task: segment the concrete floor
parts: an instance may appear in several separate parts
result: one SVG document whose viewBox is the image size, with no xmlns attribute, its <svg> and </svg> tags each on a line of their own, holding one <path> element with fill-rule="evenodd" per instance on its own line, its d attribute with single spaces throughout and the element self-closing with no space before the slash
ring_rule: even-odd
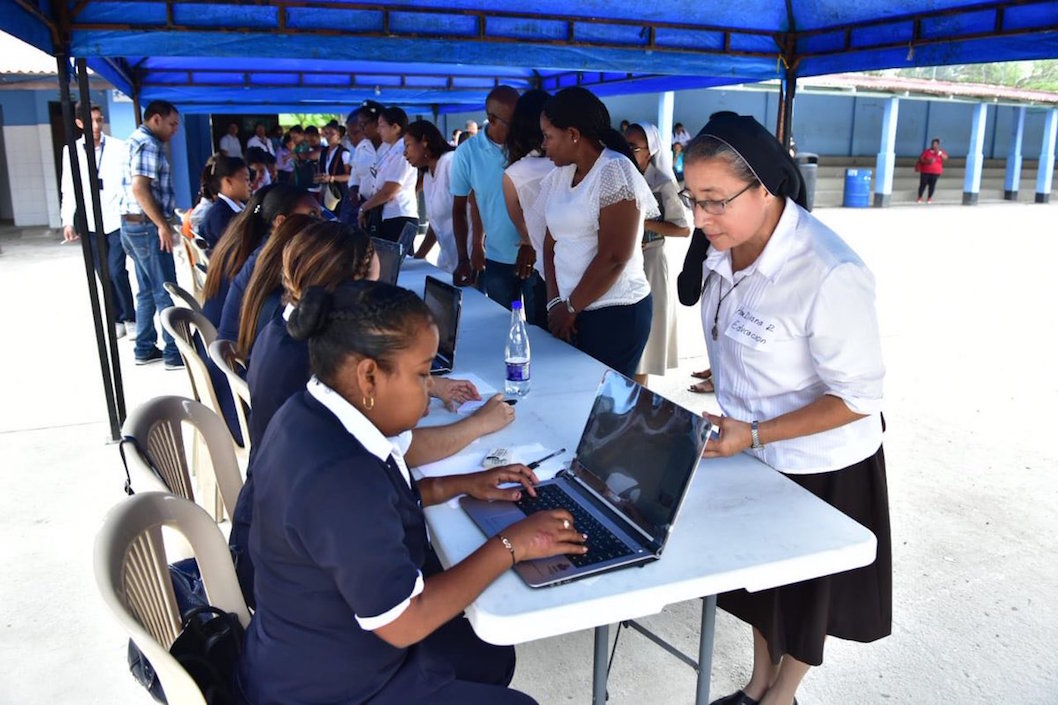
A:
<svg viewBox="0 0 1058 705">
<path fill-rule="evenodd" d="M 978 206 L 896 207 L 884 210 L 821 209 L 816 215 L 844 235 L 875 272 L 887 369 L 886 440 L 893 524 L 895 617 L 892 637 L 869 646 L 831 640 L 824 666 L 809 673 L 798 696 L 801 703 L 1058 703 L 1058 678 L 1048 636 L 1058 628 L 1058 452 L 1052 438 L 1058 398 L 1058 366 L 1054 362 L 1058 206 L 990 204 Z M 102 514 L 122 498 L 123 477 L 116 447 L 109 445 L 80 252 L 46 230 L 0 228 L 0 299 L 8 301 L 0 359 L 0 566 L 0 703 L 150 703 L 125 669 L 124 637 L 98 600 L 92 573 L 92 544 Z M 515 684 L 545 704 L 590 702 L 591 633 L 582 632 L 520 646 Z M 693 697 L 694 673 L 635 633 L 623 633 L 610 681 L 611 703 L 690 703 Z M 749 674 L 749 630 L 721 612 L 718 621 L 712 685 L 714 697 L 739 687 Z M 680 312 L 681 367 L 653 384 L 691 408 L 715 407 L 715 399 L 683 393 L 690 371 L 706 366 L 697 309 Z M 129 407 L 158 394 L 188 392 L 187 374 L 131 365 L 131 344 L 119 343 Z M 697 642 L 699 603 L 683 603 L 644 621 L 692 654 Z M 678 271 L 683 247 L 669 246 L 673 269 Z"/>
</svg>

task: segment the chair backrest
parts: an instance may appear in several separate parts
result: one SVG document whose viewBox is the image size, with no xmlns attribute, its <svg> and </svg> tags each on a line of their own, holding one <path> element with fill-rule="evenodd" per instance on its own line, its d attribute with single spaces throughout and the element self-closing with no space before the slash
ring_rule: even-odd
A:
<svg viewBox="0 0 1058 705">
<path fill-rule="evenodd" d="M 174 282 L 165 282 L 163 286 L 172 299 L 176 306 L 193 310 L 204 315 L 201 304 L 195 296 Z"/>
<path fill-rule="evenodd" d="M 161 528 L 169 527 L 182 535 L 191 547 L 198 563 L 209 604 L 237 616 L 244 628 L 249 624 L 250 616 L 238 584 L 227 542 L 209 516 L 191 501 L 165 493 L 143 493 L 120 503 L 107 514 L 95 544 L 94 566 L 97 586 L 104 602 L 157 672 L 169 705 L 205 705 L 205 700 L 193 679 L 168 651 L 181 631 L 182 623 L 168 569 L 168 563 Z"/>
<path fill-rule="evenodd" d="M 135 444 L 125 444 L 125 455 L 134 490 L 166 491 L 199 503 L 220 522 L 226 512 L 229 518 L 233 516 L 236 502 L 243 483 L 231 435 L 223 419 L 204 405 L 196 401 L 177 396 L 160 396 L 132 410 L 122 428 L 122 437 L 134 439 Z M 193 451 L 184 440 L 183 427 L 185 422 L 197 431 L 205 446 L 207 461 L 193 464 L 188 456 Z M 194 465 L 198 483 L 197 492 L 192 480 L 191 469 Z M 215 498 L 219 492 L 222 507 L 217 508 Z"/>
<path fill-rule="evenodd" d="M 207 349 L 217 337 L 215 326 L 203 314 L 189 309 L 175 306 L 163 310 L 160 316 L 163 327 L 174 338 L 190 378 L 193 396 L 219 415 L 223 415 L 209 374 Z M 196 344 L 195 337 L 197 332 L 202 346 L 201 350 Z"/>
<path fill-rule="evenodd" d="M 180 259 L 187 261 L 189 278 L 192 288 L 192 293 L 196 296 L 201 296 L 205 285 L 206 271 L 208 264 L 208 255 L 196 241 L 196 239 L 192 233 L 191 236 L 182 238 L 184 256 Z"/>
<path fill-rule="evenodd" d="M 409 222 L 403 228 L 398 240 L 402 247 L 404 256 L 412 256 L 415 251 L 414 245 L 416 237 L 418 234 L 419 226 L 417 222 Z"/>
<path fill-rule="evenodd" d="M 251 409 L 249 388 L 244 376 L 247 367 L 244 360 L 237 355 L 235 348 L 235 343 L 229 340 L 217 339 L 209 347 L 209 354 L 214 364 L 224 372 L 228 381 L 236 411 L 243 441 L 243 448 L 236 448 L 237 456 L 241 451 L 248 454 L 250 438 L 248 426 L 248 415 Z"/>
</svg>

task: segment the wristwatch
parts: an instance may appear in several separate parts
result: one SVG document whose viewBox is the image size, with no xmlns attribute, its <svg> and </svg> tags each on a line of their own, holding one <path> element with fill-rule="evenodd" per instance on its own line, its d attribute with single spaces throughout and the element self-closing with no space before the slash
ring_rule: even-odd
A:
<svg viewBox="0 0 1058 705">
<path fill-rule="evenodd" d="M 764 445 L 760 442 L 759 433 L 759 423 L 757 420 L 753 420 L 751 424 L 751 430 L 752 442 L 751 449 L 755 450 L 764 448 Z"/>
</svg>

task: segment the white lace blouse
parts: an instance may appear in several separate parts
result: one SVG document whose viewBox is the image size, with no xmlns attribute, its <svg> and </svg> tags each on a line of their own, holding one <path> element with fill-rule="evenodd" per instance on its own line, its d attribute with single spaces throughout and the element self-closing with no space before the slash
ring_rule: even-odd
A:
<svg viewBox="0 0 1058 705">
<path fill-rule="evenodd" d="M 610 149 L 604 149 L 595 164 L 579 184 L 572 186 L 576 165 L 557 167 L 544 177 L 534 209 L 538 214 L 542 213 L 555 244 L 554 267 L 560 297 L 567 298 L 579 283 L 585 271 L 599 251 L 599 217 L 601 209 L 624 200 L 634 201 L 638 208 L 636 244 L 631 258 L 613 286 L 600 297 L 586 306 L 585 310 L 637 303 L 651 292 L 644 272 L 642 251 L 639 245 L 643 235 L 643 220 L 659 216 L 655 197 L 640 172 L 628 158 Z"/>
</svg>

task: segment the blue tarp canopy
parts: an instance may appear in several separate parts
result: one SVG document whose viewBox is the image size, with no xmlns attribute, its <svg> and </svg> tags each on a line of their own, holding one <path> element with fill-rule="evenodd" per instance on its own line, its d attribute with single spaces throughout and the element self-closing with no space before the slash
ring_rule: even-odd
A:
<svg viewBox="0 0 1058 705">
<path fill-rule="evenodd" d="M 0 0 L 0 28 L 50 53 L 88 58 L 90 66 L 139 101 L 166 98 L 186 111 L 338 109 L 366 98 L 404 105 L 432 106 L 441 111 L 481 104 L 487 91 L 498 83 L 551 90 L 580 83 L 602 95 L 718 85 L 883 68 L 1048 58 L 1058 56 L 1058 0 L 979 2 L 957 0 L 746 0 L 736 3 L 704 3 L 699 0 L 668 0 L 658 3 L 599 0 L 538 0 L 533 3 L 494 0 L 486 6 L 478 0 L 424 0 L 370 3 L 341 0 L 56 0 Z"/>
</svg>

